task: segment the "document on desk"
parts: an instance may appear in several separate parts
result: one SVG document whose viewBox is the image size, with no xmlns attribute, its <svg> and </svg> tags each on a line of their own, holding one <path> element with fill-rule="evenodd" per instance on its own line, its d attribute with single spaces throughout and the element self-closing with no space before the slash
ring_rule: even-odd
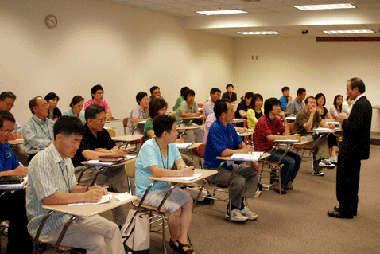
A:
<svg viewBox="0 0 380 254">
<path fill-rule="evenodd" d="M 274 140 L 273 143 L 298 143 L 299 141 L 300 140 L 292 139 L 284 139 L 282 140 Z"/>
<path fill-rule="evenodd" d="M 101 199 L 97 202 L 84 202 L 68 204 L 69 205 L 91 205 L 100 204 L 108 202 L 110 202 L 112 198 L 112 194 L 105 194 L 107 195 L 103 195 L 102 199 Z"/>
<path fill-rule="evenodd" d="M 175 143 L 178 150 L 184 150 L 188 149 L 188 147 L 192 145 L 192 143 Z"/>
<path fill-rule="evenodd" d="M 194 180 L 200 177 L 203 174 L 193 174 L 193 176 L 187 177 L 161 177 L 165 179 L 176 180 L 180 180 L 189 181 Z"/>
<path fill-rule="evenodd" d="M 262 156 L 263 152 L 253 152 L 249 154 L 234 154 L 231 156 L 231 160 L 233 161 L 248 162 L 257 162 L 261 156 Z"/>
<path fill-rule="evenodd" d="M 322 127 L 318 127 L 318 128 L 313 129 L 313 131 L 318 132 L 333 132 L 336 131 L 329 128 Z"/>
</svg>

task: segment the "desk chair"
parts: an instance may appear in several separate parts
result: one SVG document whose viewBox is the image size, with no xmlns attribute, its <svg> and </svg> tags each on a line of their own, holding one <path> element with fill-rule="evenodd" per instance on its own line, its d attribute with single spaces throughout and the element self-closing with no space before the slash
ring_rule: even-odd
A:
<svg viewBox="0 0 380 254">
<path fill-rule="evenodd" d="M 111 137 L 115 137 L 116 135 L 116 131 L 114 129 L 110 128 L 106 128 L 106 129 L 108 132 L 110 136 Z"/>
<path fill-rule="evenodd" d="M 167 228 L 167 219 L 168 212 L 161 208 L 167 197 L 161 203 L 159 207 L 155 207 L 147 205 L 142 204 L 144 200 L 146 195 L 149 191 L 149 190 L 153 185 L 152 183 L 142 198 L 140 202 L 136 201 L 132 203 L 136 210 L 140 212 L 144 212 L 149 214 L 150 226 L 150 231 L 152 232 L 159 233 L 161 230 L 163 249 L 165 254 L 167 253 L 165 241 L 165 228 Z M 132 181 L 135 177 L 135 172 L 136 170 L 135 163 L 137 159 L 131 159 L 125 164 L 126 176 L 127 174 L 129 193 L 134 196 L 134 188 L 132 185 Z"/>
<path fill-rule="evenodd" d="M 128 116 L 126 119 L 125 117 L 122 121 L 124 129 L 124 135 L 127 135 L 127 125 L 129 120 Z"/>
</svg>

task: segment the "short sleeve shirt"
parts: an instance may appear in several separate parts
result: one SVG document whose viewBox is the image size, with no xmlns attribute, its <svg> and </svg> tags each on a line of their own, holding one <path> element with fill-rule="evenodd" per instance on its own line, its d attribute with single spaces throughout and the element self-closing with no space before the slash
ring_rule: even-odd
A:
<svg viewBox="0 0 380 254">
<path fill-rule="evenodd" d="M 238 101 L 237 100 L 237 95 L 234 91 L 231 96 L 231 98 L 228 93 L 229 92 L 224 92 L 222 96 L 222 99 L 226 99 L 231 101 L 230 102 Z"/>
<path fill-rule="evenodd" d="M 9 143 L 5 143 L 7 144 L 0 144 L 0 172 L 2 171 L 13 170 L 17 168 L 20 165 L 18 160 L 10 146 Z"/>
<path fill-rule="evenodd" d="M 184 101 L 181 102 L 179 107 L 176 112 L 176 121 L 179 122 L 182 120 L 181 111 L 185 111 L 187 113 L 194 113 L 198 112 L 198 109 L 196 101 L 193 101 L 191 109 L 190 106 L 189 108 L 188 102 L 184 100 Z"/>
<path fill-rule="evenodd" d="M 127 126 L 129 131 L 132 132 L 134 127 L 134 122 L 133 124 L 132 119 L 133 117 L 139 119 L 146 119 L 149 117 L 149 113 L 148 111 L 144 111 L 142 107 L 140 105 L 136 105 L 130 113 L 130 117 L 128 121 Z M 144 128 L 143 125 L 138 125 L 138 131 L 139 133 L 143 133 Z"/>
<path fill-rule="evenodd" d="M 211 125 L 207 139 L 207 141 L 204 156 L 204 161 L 205 159 L 204 166 L 206 168 L 215 168 L 219 167 L 219 166 L 222 161 L 216 158 L 222 154 L 224 150 L 229 149 L 235 149 L 238 145 L 242 143 L 242 138 L 239 136 L 234 127 L 231 123 L 228 123 L 226 128 L 218 119 Z M 228 170 L 232 170 L 232 165 L 228 166 L 224 165 Z"/>
<path fill-rule="evenodd" d="M 209 101 L 204 105 L 203 109 L 204 113 L 204 117 L 207 119 L 208 116 L 214 113 L 214 109 L 215 103 L 211 102 L 211 100 Z"/>
<path fill-rule="evenodd" d="M 238 105 L 237 109 L 235 113 L 235 118 L 239 119 L 243 118 L 242 117 L 239 112 L 239 110 L 249 111 L 248 110 L 249 108 L 246 104 L 245 100 L 242 100 Z"/>
<path fill-rule="evenodd" d="M 166 159 L 161 153 L 161 151 L 155 139 L 149 139 L 141 148 L 137 159 L 135 164 L 136 168 L 135 183 L 137 196 L 142 196 L 146 190 L 153 181 L 147 178 L 153 175 L 149 167 L 152 166 L 157 166 L 160 168 L 171 169 L 175 162 L 181 158 L 180 152 L 177 148 L 175 143 L 170 143 L 168 149 L 168 153 Z M 158 182 L 149 190 L 151 191 L 158 190 L 170 185 L 170 183 L 164 182 Z"/>
<path fill-rule="evenodd" d="M 154 130 L 153 129 L 153 121 L 152 119 L 148 119 L 145 124 L 144 131 L 144 139 L 145 141 L 149 140 L 149 137 L 146 132 Z"/>
<path fill-rule="evenodd" d="M 293 128 L 293 133 L 297 133 L 303 135 L 303 134 L 307 134 L 307 130 L 304 128 L 304 124 L 307 123 L 310 116 L 306 109 L 299 111 L 298 113 Z M 322 120 L 318 111 L 317 111 L 314 116 L 313 121 L 313 128 L 317 123 L 319 124 Z"/>
<path fill-rule="evenodd" d="M 81 162 L 86 161 L 88 160 L 83 156 L 83 151 L 86 150 L 94 150 L 97 148 L 103 148 L 108 150 L 112 149 L 115 145 L 115 143 L 111 138 L 107 130 L 103 129 L 102 131 L 98 132 L 96 137 L 92 134 L 89 128 L 85 124 L 86 132 L 83 136 L 80 146 L 76 153 L 76 154 L 72 160 L 75 167 L 76 166 L 82 166 Z"/>
<path fill-rule="evenodd" d="M 269 135 L 278 135 L 282 134 L 285 130 L 285 128 L 281 121 L 278 117 L 272 120 L 267 116 L 269 115 L 263 115 L 257 122 L 254 134 L 254 149 L 257 151 L 265 151 L 271 149 L 273 146 L 273 141 L 268 140 L 267 137 Z"/>
<path fill-rule="evenodd" d="M 84 105 L 84 110 L 86 110 L 88 106 L 93 105 L 91 104 L 96 104 L 101 106 L 104 107 L 106 112 L 109 111 L 110 111 L 110 107 L 108 103 L 104 100 L 102 100 L 98 103 L 94 103 L 96 102 L 93 100 L 88 100 Z"/>
<path fill-rule="evenodd" d="M 86 123 L 85 114 L 85 112 L 84 111 L 80 111 L 78 117 L 82 122 L 84 124 Z M 69 109 L 63 112 L 63 115 L 72 116 L 76 117 L 73 112 L 72 109 L 72 108 Z"/>
<path fill-rule="evenodd" d="M 286 110 L 288 101 L 283 95 L 280 99 L 281 105 L 281 110 L 284 111 Z"/>
</svg>

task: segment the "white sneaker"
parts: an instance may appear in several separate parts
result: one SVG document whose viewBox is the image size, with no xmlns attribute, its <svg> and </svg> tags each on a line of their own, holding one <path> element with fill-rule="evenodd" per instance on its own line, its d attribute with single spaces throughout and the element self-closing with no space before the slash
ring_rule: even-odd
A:
<svg viewBox="0 0 380 254">
<path fill-rule="evenodd" d="M 336 166 L 332 164 L 329 160 L 330 159 L 322 159 L 319 164 L 320 167 L 334 167 Z"/>
<path fill-rule="evenodd" d="M 249 206 L 245 206 L 241 211 L 242 215 L 247 217 L 248 218 L 247 220 L 253 221 L 257 219 L 258 218 L 258 214 L 251 212 L 249 208 L 247 207 Z"/>
<path fill-rule="evenodd" d="M 338 161 L 338 160 L 337 156 L 333 156 L 335 157 L 331 157 L 330 160 L 331 163 L 337 163 Z"/>
<path fill-rule="evenodd" d="M 238 221 L 243 222 L 248 220 L 248 217 L 243 215 L 241 211 L 237 209 L 233 209 L 231 212 L 231 221 Z M 230 214 L 227 210 L 226 216 L 225 214 L 225 219 L 228 220 L 230 220 Z"/>
</svg>

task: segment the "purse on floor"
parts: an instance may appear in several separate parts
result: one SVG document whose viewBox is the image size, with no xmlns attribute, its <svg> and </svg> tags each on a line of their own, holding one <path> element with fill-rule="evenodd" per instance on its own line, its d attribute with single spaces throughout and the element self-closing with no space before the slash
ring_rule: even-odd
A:
<svg viewBox="0 0 380 254">
<path fill-rule="evenodd" d="M 127 217 L 126 222 L 121 231 L 122 235 L 123 243 L 126 253 L 141 254 L 149 254 L 149 246 L 150 242 L 149 233 L 149 218 L 148 214 L 142 213 L 138 213 L 136 210 L 130 209 Z"/>
</svg>

